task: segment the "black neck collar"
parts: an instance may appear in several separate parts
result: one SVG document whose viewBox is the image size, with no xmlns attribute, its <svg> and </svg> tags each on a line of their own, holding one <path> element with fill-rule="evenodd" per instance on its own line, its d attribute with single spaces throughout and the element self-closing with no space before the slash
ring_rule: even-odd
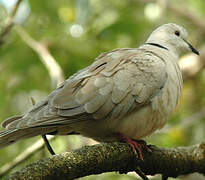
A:
<svg viewBox="0 0 205 180">
<path fill-rule="evenodd" d="M 144 43 L 147 44 L 158 47 L 164 49 L 168 50 L 169 49 L 159 44 L 155 43 Z"/>
</svg>

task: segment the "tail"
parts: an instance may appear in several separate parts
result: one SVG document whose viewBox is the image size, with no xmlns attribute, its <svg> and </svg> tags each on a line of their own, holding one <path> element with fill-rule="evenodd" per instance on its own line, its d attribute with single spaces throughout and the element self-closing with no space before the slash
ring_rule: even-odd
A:
<svg viewBox="0 0 205 180">
<path fill-rule="evenodd" d="M 0 131 L 0 148 L 2 148 L 14 143 L 20 140 L 36 136 L 41 135 L 43 135 L 51 133 L 56 131 L 56 127 L 33 127 L 35 128 L 18 129 L 10 129 L 2 131 Z"/>
<path fill-rule="evenodd" d="M 37 126 L 35 127 L 27 127 L 26 125 L 23 127 L 18 128 L 17 125 L 23 122 L 26 124 L 26 121 L 30 118 L 25 118 L 25 120 L 23 115 L 19 115 L 21 116 L 17 116 L 11 117 L 3 121 L 2 126 L 2 127 L 6 129 L 7 130 L 0 131 L 0 148 L 2 148 L 14 143 L 20 140 L 27 138 L 34 137 L 32 136 L 44 135 L 48 133 L 56 131 L 56 127 L 53 126 L 49 127 L 44 126 L 44 127 Z"/>
<path fill-rule="evenodd" d="M 44 135 L 48 133 L 54 132 L 56 131 L 56 127 L 35 127 L 25 128 L 27 127 L 20 129 L 16 128 L 16 123 L 17 123 L 21 120 L 22 116 L 17 116 L 6 119 L 2 124 L 2 128 L 3 127 L 7 129 L 3 131 L 0 131 L 0 148 L 2 148 L 14 143 L 20 140 L 27 138 L 34 137 L 32 136 Z"/>
<path fill-rule="evenodd" d="M 20 133 L 19 134 L 19 130 L 15 129 L 10 129 L 12 130 L 5 130 L 0 132 L 0 148 L 2 148 L 16 142 L 19 138 L 20 137 L 22 136 L 22 132 Z"/>
<path fill-rule="evenodd" d="M 32 110 L 24 116 L 19 116 L 11 117 L 7 119 L 2 123 L 2 127 L 6 128 L 5 129 L 4 131 L 0 131 L 0 148 L 2 148 L 23 139 L 28 138 L 35 136 L 49 134 L 55 135 L 53 134 L 65 135 L 73 131 L 70 127 L 65 127 L 65 125 L 58 123 L 58 121 L 67 119 L 64 117 L 59 117 L 54 114 L 49 114 L 47 111 L 50 110 L 45 106 L 45 102 L 41 102 L 38 104 L 36 104 Z M 28 127 L 28 122 L 33 122 Z M 47 112 L 48 113 L 45 117 L 45 112 Z M 39 121 L 35 120 L 37 119 L 41 119 Z M 48 123 L 43 123 L 46 122 Z"/>
</svg>

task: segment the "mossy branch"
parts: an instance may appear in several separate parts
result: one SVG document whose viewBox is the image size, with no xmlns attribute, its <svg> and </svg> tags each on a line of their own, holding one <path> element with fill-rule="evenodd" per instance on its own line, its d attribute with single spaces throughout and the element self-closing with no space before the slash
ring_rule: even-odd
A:
<svg viewBox="0 0 205 180">
<path fill-rule="evenodd" d="M 131 150 L 129 145 L 124 143 L 105 143 L 92 146 L 86 146 L 80 149 L 76 150 L 72 152 L 66 152 L 61 154 L 55 155 L 51 157 L 39 160 L 12 174 L 8 178 L 8 180 L 21 180 L 44 179 L 48 180 L 55 179 L 68 180 L 85 176 L 94 174 L 98 174 L 106 172 L 116 171 L 122 173 L 126 173 L 131 171 L 135 171 L 139 167 L 146 175 L 162 174 L 171 177 L 175 177 L 195 172 L 205 174 L 205 144 L 196 145 L 191 147 L 175 148 L 167 149 L 169 148 L 159 148 L 151 145 L 152 152 L 143 151 L 144 161 L 139 160 L 137 156 L 133 154 Z"/>
</svg>

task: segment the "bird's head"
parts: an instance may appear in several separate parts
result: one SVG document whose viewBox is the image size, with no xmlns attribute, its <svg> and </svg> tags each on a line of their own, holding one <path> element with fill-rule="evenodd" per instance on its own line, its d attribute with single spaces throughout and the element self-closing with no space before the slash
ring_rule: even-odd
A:
<svg viewBox="0 0 205 180">
<path fill-rule="evenodd" d="M 189 43 L 187 41 L 188 34 L 186 30 L 182 27 L 178 25 L 173 23 L 168 23 L 170 24 L 165 24 L 159 27 L 154 31 L 152 33 L 149 37 L 146 43 L 155 43 L 163 46 L 172 51 L 178 55 L 188 51 L 191 51 L 196 54 L 199 55 L 199 52 Z"/>
</svg>

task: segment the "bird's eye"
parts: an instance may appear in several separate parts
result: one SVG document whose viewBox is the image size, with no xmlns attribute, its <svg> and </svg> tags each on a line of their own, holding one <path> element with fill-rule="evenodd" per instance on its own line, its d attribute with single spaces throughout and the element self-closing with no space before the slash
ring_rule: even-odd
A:
<svg viewBox="0 0 205 180">
<path fill-rule="evenodd" d="M 180 32 L 179 31 L 175 31 L 175 35 L 178 36 L 180 36 Z"/>
</svg>

